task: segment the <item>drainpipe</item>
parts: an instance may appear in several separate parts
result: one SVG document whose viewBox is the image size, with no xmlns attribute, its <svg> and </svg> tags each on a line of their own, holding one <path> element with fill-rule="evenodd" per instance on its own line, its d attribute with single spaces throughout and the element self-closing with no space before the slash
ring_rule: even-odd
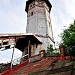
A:
<svg viewBox="0 0 75 75">
<path fill-rule="evenodd" d="M 14 45 L 12 54 L 11 61 L 11 69 L 13 66 L 13 59 L 14 53 L 16 42 L 16 38 L 15 36 L 15 39 L 14 43 L 15 41 Z"/>
<path fill-rule="evenodd" d="M 28 59 L 29 57 L 29 51 L 30 41 L 29 39 L 28 46 Z"/>
</svg>

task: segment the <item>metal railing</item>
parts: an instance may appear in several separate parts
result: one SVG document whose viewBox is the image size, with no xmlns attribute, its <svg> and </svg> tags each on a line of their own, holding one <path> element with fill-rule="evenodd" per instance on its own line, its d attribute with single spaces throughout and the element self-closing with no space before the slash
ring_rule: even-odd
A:
<svg viewBox="0 0 75 75">
<path fill-rule="evenodd" d="M 25 55 L 20 57 L 16 59 L 15 59 L 12 61 L 13 65 L 17 65 L 28 59 L 28 54 Z"/>
<path fill-rule="evenodd" d="M 12 68 L 20 64 L 26 60 L 28 59 L 28 54 L 25 55 L 20 57 L 16 59 L 12 60 Z M 0 73 L 1 73 L 9 69 L 10 67 L 11 69 L 11 61 L 8 61 L 10 62 L 0 64 Z"/>
</svg>

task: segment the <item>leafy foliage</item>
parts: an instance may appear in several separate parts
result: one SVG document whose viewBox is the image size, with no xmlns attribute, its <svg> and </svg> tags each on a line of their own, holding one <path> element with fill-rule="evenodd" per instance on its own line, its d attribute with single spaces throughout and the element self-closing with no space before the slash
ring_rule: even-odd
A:
<svg viewBox="0 0 75 75">
<path fill-rule="evenodd" d="M 48 45 L 47 50 L 47 56 L 59 56 L 61 54 L 57 51 L 59 50 L 55 48 L 56 49 L 53 49 L 53 45 L 49 44 L 51 45 Z"/>
<path fill-rule="evenodd" d="M 61 36 L 63 41 L 63 44 L 67 46 L 71 46 L 75 45 L 75 19 L 73 24 L 70 24 L 69 28 L 64 30 Z"/>
<path fill-rule="evenodd" d="M 65 52 L 66 55 L 71 55 L 72 56 L 73 55 L 74 57 L 75 53 L 75 19 L 74 22 L 71 24 L 70 24 L 69 28 L 64 30 L 61 36 L 64 46 L 66 47 Z"/>
<path fill-rule="evenodd" d="M 47 50 L 50 50 L 52 53 L 53 49 L 53 45 L 49 44 L 51 45 L 48 45 Z"/>
</svg>

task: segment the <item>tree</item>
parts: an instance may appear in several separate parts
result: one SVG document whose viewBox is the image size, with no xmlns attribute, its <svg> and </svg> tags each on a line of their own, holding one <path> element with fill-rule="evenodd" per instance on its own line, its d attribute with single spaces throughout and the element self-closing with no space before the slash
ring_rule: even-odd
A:
<svg viewBox="0 0 75 75">
<path fill-rule="evenodd" d="M 64 30 L 62 34 L 61 35 L 63 42 L 64 45 L 71 46 L 75 45 L 75 19 L 73 23 L 74 24 L 70 24 L 69 28 Z"/>
<path fill-rule="evenodd" d="M 52 46 L 51 44 L 47 46 L 47 56 L 51 56 L 51 55 L 53 51 L 53 44 Z"/>
<path fill-rule="evenodd" d="M 53 45 L 49 44 L 51 45 L 48 45 L 47 50 L 50 50 L 52 53 L 53 49 Z"/>
<path fill-rule="evenodd" d="M 68 53 L 69 51 L 70 55 L 75 53 L 72 52 L 75 52 L 74 48 L 75 50 L 75 19 L 74 22 L 71 24 L 70 25 L 67 29 L 65 29 L 61 35 L 62 40 L 64 45 L 69 48 Z M 72 49 L 73 49 L 73 50 L 72 51 Z"/>
</svg>

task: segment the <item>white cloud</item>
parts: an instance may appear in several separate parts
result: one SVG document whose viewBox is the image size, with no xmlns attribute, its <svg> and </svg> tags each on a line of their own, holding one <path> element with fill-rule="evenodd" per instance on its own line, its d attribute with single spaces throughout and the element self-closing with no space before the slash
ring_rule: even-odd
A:
<svg viewBox="0 0 75 75">
<path fill-rule="evenodd" d="M 8 4 L 6 5 L 10 4 L 11 0 L 0 0 L 0 4 L 1 3 L 5 5 Z"/>
<path fill-rule="evenodd" d="M 56 0 L 51 0 L 51 3 L 53 7 L 52 6 L 51 16 L 53 28 L 54 33 L 55 41 L 60 41 L 58 35 L 59 34 L 63 31 L 61 30 L 64 29 L 64 26 L 68 27 L 70 23 L 71 24 L 72 23 L 75 17 L 75 9 L 74 11 L 75 5 L 75 1 L 73 0 L 58 0 L 60 1 Z"/>
<path fill-rule="evenodd" d="M 0 33 L 13 33 L 20 32 L 18 33 L 22 32 L 25 32 L 26 24 L 27 23 L 26 19 L 27 19 L 25 11 L 25 2 L 24 1 L 16 0 L 17 1 L 13 0 L 14 1 L 8 0 L 7 2 L 3 0 L 4 1 L 0 1 L 1 6 L 0 4 L 1 7 L 0 10 L 1 8 L 0 15 L 0 26 L 1 30 L 0 28 Z M 19 1 L 19 2 L 18 3 L 18 1 Z"/>
</svg>

